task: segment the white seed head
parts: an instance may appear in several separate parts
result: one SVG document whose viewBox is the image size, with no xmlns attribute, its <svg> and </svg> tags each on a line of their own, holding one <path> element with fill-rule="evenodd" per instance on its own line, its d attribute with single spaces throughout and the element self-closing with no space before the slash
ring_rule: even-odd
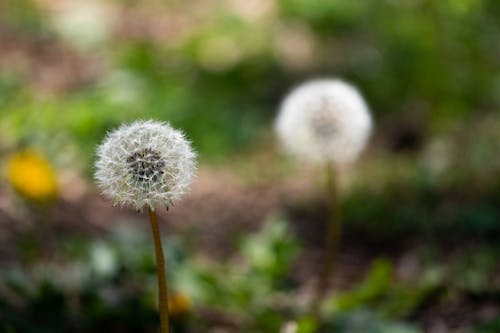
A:
<svg viewBox="0 0 500 333">
<path fill-rule="evenodd" d="M 368 107 L 357 89 L 349 84 L 337 79 L 321 79 L 307 82 L 294 89 L 284 100 L 275 123 L 275 128 L 282 144 L 287 151 L 307 161 L 315 163 L 328 161 L 333 163 L 340 164 L 351 162 L 357 157 L 366 144 L 371 132 L 372 122 Z"/>
<path fill-rule="evenodd" d="M 113 199 L 115 203 L 124 206 L 131 206 L 140 210 L 146 205 L 154 209 L 154 204 L 162 204 L 168 208 L 173 202 L 178 199 L 187 191 L 196 169 L 195 154 L 192 149 L 190 143 L 181 132 L 172 128 L 168 123 L 159 122 L 151 121 L 138 121 L 128 125 L 124 125 L 108 134 L 97 150 L 98 158 L 95 165 L 96 169 L 95 178 L 104 195 Z"/>
</svg>

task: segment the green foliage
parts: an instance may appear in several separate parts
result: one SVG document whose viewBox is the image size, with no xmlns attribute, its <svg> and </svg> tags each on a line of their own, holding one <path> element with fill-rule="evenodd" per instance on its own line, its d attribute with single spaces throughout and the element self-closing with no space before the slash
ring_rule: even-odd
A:
<svg viewBox="0 0 500 333">
<path fill-rule="evenodd" d="M 281 8 L 285 15 L 308 22 L 319 29 L 328 31 L 335 31 L 337 30 L 344 31 L 350 28 L 354 28 L 359 21 L 365 16 L 372 6 L 368 1 L 358 1 L 358 0 L 346 2 L 334 0 L 335 1 L 328 1 L 314 0 L 310 1 L 304 0 L 281 0 L 280 3 Z"/>
<path fill-rule="evenodd" d="M 26 271 L 12 269 L 0 276 L 4 288 L 0 293 L 0 330 L 12 329 L 19 332 L 88 331 L 102 332 L 115 326 L 120 332 L 149 331 L 157 322 L 155 304 L 155 270 L 152 255 L 153 251 L 146 235 L 125 223 L 106 240 L 91 242 L 68 239 L 61 245 L 68 258 L 64 258 L 64 264 L 36 263 Z M 284 221 L 277 219 L 270 219 L 259 233 L 249 236 L 242 241 L 242 256 L 225 265 L 196 258 L 187 260 L 175 239 L 169 239 L 165 251 L 172 292 L 182 292 L 199 308 L 211 308 L 243 324 L 244 332 L 276 332 L 293 308 L 292 300 L 284 293 L 291 290 L 291 283 L 286 279 L 298 248 L 296 242 L 290 235 Z M 198 327 L 208 327 L 213 324 L 207 319 L 192 323 Z M 304 319 L 300 324 L 304 333 L 313 323 Z"/>
<path fill-rule="evenodd" d="M 42 33 L 44 27 L 43 18 L 35 1 L 31 0 L 4 0 L 0 5 L 0 20 L 5 27 L 11 29 L 17 33 L 21 33 L 27 35 L 34 35 Z"/>
<path fill-rule="evenodd" d="M 448 273 L 449 277 L 453 282 L 456 287 L 466 290 L 470 293 L 478 295 L 494 293 L 500 292 L 500 284 L 494 280 L 494 273 L 498 265 L 498 256 L 500 253 L 500 249 L 493 246 L 475 246 L 474 249 L 464 253 L 456 258 L 451 263 L 450 268 Z"/>
<path fill-rule="evenodd" d="M 499 331 L 500 329 L 500 318 L 497 318 L 485 324 L 483 324 L 478 327 L 474 330 L 471 331 L 474 333 L 494 333 Z"/>
<path fill-rule="evenodd" d="M 290 276 L 299 247 L 282 219 L 273 217 L 257 232 L 241 239 L 239 250 L 223 262 L 184 252 L 179 238 L 167 238 L 166 256 L 171 293 L 182 293 L 191 301 L 191 316 L 173 319 L 178 332 L 206 330 L 223 322 L 238 328 L 239 332 L 278 332 L 286 322 L 297 327 L 299 333 L 325 332 L 376 333 L 417 333 L 419 328 L 400 321 L 413 315 L 428 304 L 444 301 L 458 290 L 480 297 L 493 297 L 498 290 L 491 278 L 495 268 L 496 249 L 486 247 L 449 261 L 445 268 L 436 265 L 443 260 L 433 253 L 429 262 L 423 261 L 419 275 L 409 279 L 396 278 L 392 262 L 386 259 L 376 259 L 366 274 L 366 278 L 348 291 L 337 291 L 324 302 L 321 321 L 309 316 L 306 309 L 299 305 L 301 296 L 296 293 L 298 287 Z M 86 238 L 64 238 L 55 250 L 60 254 L 57 261 L 47 260 L 34 261 L 22 268 L 11 267 L 3 270 L 0 276 L 0 331 L 30 332 L 34 333 L 60 331 L 89 332 L 104 332 L 113 328 L 120 332 L 151 331 L 158 324 L 156 308 L 156 281 L 152 247 L 147 233 L 137 229 L 137 225 L 124 222 L 105 239 L 90 241 Z M 477 332 L 494 332 L 497 323 L 493 320 L 490 324 L 477 327 Z"/>
<path fill-rule="evenodd" d="M 176 280 L 179 287 L 189 293 L 197 302 L 231 315 L 246 324 L 248 331 L 256 330 L 266 332 L 273 332 L 278 331 L 283 321 L 293 310 L 292 299 L 285 293 L 291 290 L 292 285 L 287 277 L 298 248 L 296 241 L 290 236 L 285 221 L 273 218 L 266 223 L 260 232 L 243 239 L 241 247 L 241 258 L 232 260 L 226 265 L 222 265 L 211 262 L 191 263 L 184 266 L 178 274 Z"/>
<path fill-rule="evenodd" d="M 352 290 L 338 293 L 326 301 L 322 310 L 327 314 L 343 313 L 355 311 L 369 307 L 382 318 L 403 318 L 411 314 L 431 298 L 435 297 L 441 293 L 443 289 L 443 278 L 442 274 L 437 274 L 430 268 L 425 272 L 421 278 L 415 281 L 395 281 L 392 264 L 387 259 L 378 259 L 373 264 L 365 279 Z"/>
<path fill-rule="evenodd" d="M 300 318 L 297 322 L 297 333 L 311 333 L 315 332 L 318 327 L 318 321 L 311 317 L 302 317 L 304 318 Z"/>
<path fill-rule="evenodd" d="M 245 239 L 242 245 L 242 253 L 247 263 L 257 272 L 262 275 L 270 278 L 273 285 L 278 285 L 280 279 L 288 272 L 291 262 L 297 253 L 298 247 L 295 241 L 291 238 L 285 221 L 274 219 L 268 222 L 260 233 L 249 237 Z"/>
<path fill-rule="evenodd" d="M 93 242 L 68 239 L 61 246 L 70 257 L 62 258 L 64 262 L 58 263 L 40 261 L 22 269 L 12 269 L 0 275 L 0 279 L 5 287 L 0 293 L 0 331 L 9 329 L 19 332 L 35 333 L 61 331 L 88 332 L 104 332 L 113 328 L 123 332 L 131 332 L 151 329 L 158 323 L 154 301 L 154 266 L 151 255 L 152 250 L 149 245 L 145 246 L 145 239 L 141 239 L 136 232 L 132 233 L 121 228 L 113 237 L 105 242 Z M 175 246 L 167 253 L 176 253 Z M 141 245 L 131 249 L 138 241 Z"/>
<path fill-rule="evenodd" d="M 329 324 L 328 327 L 329 331 L 352 333 L 420 333 L 422 331 L 412 325 L 388 321 L 383 319 L 375 313 L 364 310 L 358 310 L 341 315 L 337 320 Z"/>
<path fill-rule="evenodd" d="M 392 266 L 390 262 L 383 259 L 381 259 L 374 262 L 371 269 L 368 273 L 366 279 L 353 290 L 353 291 L 341 293 L 329 300 L 326 306 L 327 312 L 342 311 L 347 311 L 372 303 L 388 292 L 392 285 Z"/>
</svg>

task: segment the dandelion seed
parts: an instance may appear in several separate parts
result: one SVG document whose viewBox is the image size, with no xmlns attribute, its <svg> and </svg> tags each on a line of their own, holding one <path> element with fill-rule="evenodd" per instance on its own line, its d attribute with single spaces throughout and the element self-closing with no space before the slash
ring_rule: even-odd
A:
<svg viewBox="0 0 500 333">
<path fill-rule="evenodd" d="M 294 89 L 284 100 L 275 123 L 275 128 L 285 149 L 291 153 L 307 161 L 316 163 L 326 161 L 341 164 L 353 161 L 359 154 L 365 146 L 371 132 L 372 122 L 368 107 L 357 89 L 349 84 L 337 79 L 321 79 L 307 82 Z"/>
</svg>

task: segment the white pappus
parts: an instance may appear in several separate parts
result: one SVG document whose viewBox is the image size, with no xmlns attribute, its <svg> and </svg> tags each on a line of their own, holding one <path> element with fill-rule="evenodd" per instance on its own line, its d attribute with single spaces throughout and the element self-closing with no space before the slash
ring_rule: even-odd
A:
<svg viewBox="0 0 500 333">
<path fill-rule="evenodd" d="M 190 143 L 185 137 L 183 133 L 173 128 L 168 123 L 149 120 L 123 125 L 117 129 L 108 133 L 102 144 L 98 147 L 95 176 L 98 185 L 105 196 L 113 199 L 115 204 L 123 206 L 131 206 L 138 210 L 142 210 L 146 205 L 153 209 L 156 204 L 168 207 L 185 193 L 190 185 L 196 169 L 196 155 L 192 149 Z"/>
<path fill-rule="evenodd" d="M 284 148 L 292 154 L 312 163 L 325 162 L 331 162 L 337 164 L 343 164 L 353 161 L 363 149 L 370 135 L 372 127 L 372 121 L 368 106 L 356 88 L 340 79 L 320 79 L 307 82 L 292 90 L 282 103 L 275 125 L 275 129 Z"/>
</svg>

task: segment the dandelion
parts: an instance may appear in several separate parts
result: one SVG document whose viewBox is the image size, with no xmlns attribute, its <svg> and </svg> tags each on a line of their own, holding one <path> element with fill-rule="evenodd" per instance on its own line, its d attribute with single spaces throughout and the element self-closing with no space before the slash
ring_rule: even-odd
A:
<svg viewBox="0 0 500 333">
<path fill-rule="evenodd" d="M 168 208 L 187 191 L 196 169 L 195 156 L 190 144 L 181 132 L 172 128 L 168 123 L 149 121 L 138 121 L 129 125 L 124 125 L 107 135 L 104 141 L 98 148 L 98 159 L 96 163 L 95 178 L 104 195 L 113 199 L 115 204 L 123 206 L 130 206 L 140 211 L 147 207 L 153 234 L 158 280 L 161 332 L 165 333 L 169 331 L 168 293 L 163 252 L 155 207 L 159 205 Z"/>
<path fill-rule="evenodd" d="M 341 222 L 335 169 L 339 166 L 354 161 L 359 155 L 365 146 L 369 138 L 372 126 L 372 122 L 369 110 L 363 98 L 355 87 L 338 79 L 322 79 L 304 83 L 295 89 L 284 99 L 275 123 L 275 129 L 284 148 L 293 155 L 313 164 L 322 164 L 326 166 L 327 185 L 329 197 L 329 221 L 327 229 L 323 269 L 319 276 L 313 301 L 313 312 L 317 313 L 331 275 L 334 271 L 339 249 L 341 230 Z"/>
<path fill-rule="evenodd" d="M 95 178 L 104 195 L 114 200 L 115 204 L 123 206 L 131 206 L 138 210 L 148 207 L 153 211 L 156 204 L 168 207 L 185 193 L 191 182 L 195 169 L 195 155 L 189 143 L 181 132 L 174 129 L 166 123 L 150 121 L 139 121 L 129 125 L 123 125 L 118 129 L 108 134 L 105 140 L 98 148 L 98 159 L 96 163 L 96 169 Z"/>
<path fill-rule="evenodd" d="M 176 318 L 174 317 L 178 318 L 182 317 L 186 315 L 190 312 L 191 308 L 191 302 L 187 295 L 178 292 L 168 299 L 169 311 L 170 316 Z"/>
<path fill-rule="evenodd" d="M 337 164 L 343 164 L 353 161 L 363 149 L 369 137 L 372 127 L 370 114 L 366 104 L 356 88 L 340 80 L 330 80 L 325 79 L 306 82 L 295 89 L 285 98 L 275 124 L 276 131 L 285 149 L 306 161 L 315 163 L 330 162 Z"/>
<path fill-rule="evenodd" d="M 57 197 L 59 190 L 55 172 L 51 164 L 45 157 L 35 150 L 31 149 L 25 149 L 10 156 L 7 162 L 6 173 L 6 177 L 8 181 L 17 192 L 26 198 L 32 201 L 41 203 L 50 201 Z"/>
</svg>

